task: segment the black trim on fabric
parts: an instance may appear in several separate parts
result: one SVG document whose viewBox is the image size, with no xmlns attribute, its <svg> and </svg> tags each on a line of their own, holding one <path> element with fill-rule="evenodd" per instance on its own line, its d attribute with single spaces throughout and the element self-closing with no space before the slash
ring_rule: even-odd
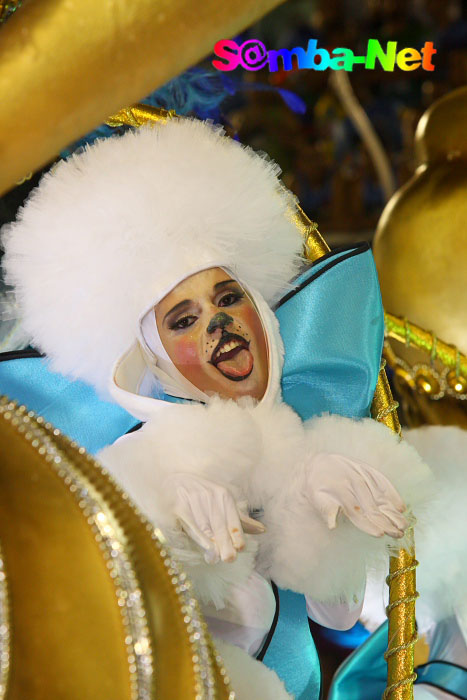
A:
<svg viewBox="0 0 467 700">
<path fill-rule="evenodd" d="M 278 589 L 275 583 L 271 580 L 271 584 L 276 603 L 276 608 L 273 620 L 271 627 L 261 648 L 255 658 L 259 661 L 263 661 L 263 659 L 270 644 L 277 626 L 279 616 L 280 606 Z"/>
<path fill-rule="evenodd" d="M 458 669 L 464 672 L 464 674 L 467 674 L 467 670 L 466 668 L 455 663 L 443 660 L 437 660 L 435 659 L 420 665 L 415 668 L 415 671 L 423 669 L 432 666 L 439 665 L 443 665 L 453 667 Z M 432 682 L 419 677 L 416 682 L 416 684 L 421 685 L 427 685 L 439 689 L 453 697 L 458 698 L 461 700 L 466 700 L 467 695 L 462 695 L 462 696 Z"/>
<path fill-rule="evenodd" d="M 42 358 L 46 356 L 35 349 L 27 349 L 23 350 L 0 352 L 0 362 L 20 359 L 37 358 Z"/>
<path fill-rule="evenodd" d="M 358 241 L 357 243 L 347 244 L 335 247 L 327 253 L 319 258 L 313 261 L 311 267 L 338 254 L 346 251 L 350 251 L 357 247 L 365 245 L 371 247 L 369 242 L 365 241 Z"/>
<path fill-rule="evenodd" d="M 464 695 L 459 695 L 436 684 L 428 681 L 420 680 L 420 683 L 414 683 L 417 685 L 425 685 L 433 687 L 441 690 L 448 695 L 454 698 L 458 698 L 460 700 L 466 700 L 466 696 Z"/>
<path fill-rule="evenodd" d="M 449 661 L 433 659 L 424 664 L 420 664 L 420 665 L 416 667 L 419 669 L 423 669 L 427 667 L 431 666 L 435 664 L 440 664 L 457 668 L 463 671 L 467 674 L 467 670 L 465 667 L 455 663 Z"/>
<path fill-rule="evenodd" d="M 138 422 L 140 423 L 137 423 L 125 433 L 127 435 L 134 432 L 138 431 L 143 425 L 143 422 Z"/>
<path fill-rule="evenodd" d="M 344 246 L 339 249 L 338 247 L 315 262 L 322 262 L 324 259 L 331 258 L 346 250 L 350 250 L 348 253 L 336 259 L 332 260 L 317 271 L 292 290 L 284 295 L 277 303 L 274 308 L 274 312 L 287 301 L 317 278 L 336 265 L 350 258 L 368 251 L 371 247 L 367 241 L 350 246 Z M 312 271 L 313 267 L 310 268 Z"/>
</svg>

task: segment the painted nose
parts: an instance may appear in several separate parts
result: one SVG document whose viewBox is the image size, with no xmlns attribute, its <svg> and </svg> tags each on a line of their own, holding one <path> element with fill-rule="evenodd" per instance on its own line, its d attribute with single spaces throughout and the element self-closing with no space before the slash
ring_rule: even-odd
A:
<svg viewBox="0 0 467 700">
<path fill-rule="evenodd" d="M 227 314 L 223 312 L 219 312 L 212 318 L 207 328 L 207 333 L 211 334 L 212 333 L 219 328 L 223 329 L 229 324 L 233 323 L 233 318 Z"/>
</svg>

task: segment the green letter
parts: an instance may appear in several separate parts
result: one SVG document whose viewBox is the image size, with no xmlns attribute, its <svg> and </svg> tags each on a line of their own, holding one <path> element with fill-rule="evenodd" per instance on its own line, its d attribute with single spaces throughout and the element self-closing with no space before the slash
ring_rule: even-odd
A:
<svg viewBox="0 0 467 700">
<path fill-rule="evenodd" d="M 367 54 L 365 65 L 365 69 L 374 69 L 376 60 L 377 58 L 385 71 L 393 71 L 395 63 L 397 42 L 393 41 L 387 42 L 386 55 L 382 50 L 380 42 L 375 39 L 368 39 Z"/>
</svg>

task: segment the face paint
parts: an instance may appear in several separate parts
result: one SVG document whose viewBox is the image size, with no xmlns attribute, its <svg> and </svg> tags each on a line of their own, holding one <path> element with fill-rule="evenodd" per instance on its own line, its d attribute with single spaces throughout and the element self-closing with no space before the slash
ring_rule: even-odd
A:
<svg viewBox="0 0 467 700">
<path fill-rule="evenodd" d="M 228 273 L 220 268 L 212 268 L 200 272 L 182 281 L 155 307 L 157 328 L 164 347 L 175 366 L 189 381 L 202 391 L 210 395 L 217 394 L 225 398 L 239 398 L 247 395 L 261 400 L 266 390 L 268 378 L 268 355 L 266 338 L 261 320 L 253 302 L 239 283 L 229 277 Z"/>
</svg>

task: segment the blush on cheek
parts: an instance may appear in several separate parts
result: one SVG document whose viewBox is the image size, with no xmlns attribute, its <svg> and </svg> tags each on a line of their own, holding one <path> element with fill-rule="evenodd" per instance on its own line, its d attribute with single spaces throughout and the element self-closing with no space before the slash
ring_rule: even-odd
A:
<svg viewBox="0 0 467 700">
<path fill-rule="evenodd" d="M 173 347 L 174 354 L 173 359 L 175 366 L 192 365 L 199 365 L 200 361 L 197 342 L 189 338 L 180 338 Z"/>
</svg>

